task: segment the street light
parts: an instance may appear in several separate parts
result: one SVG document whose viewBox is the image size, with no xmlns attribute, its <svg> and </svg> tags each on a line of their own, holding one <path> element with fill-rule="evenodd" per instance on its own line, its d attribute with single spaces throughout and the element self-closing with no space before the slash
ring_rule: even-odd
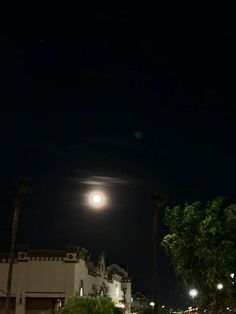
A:
<svg viewBox="0 0 236 314">
<path fill-rule="evenodd" d="M 197 289 L 193 288 L 194 289 L 190 289 L 188 293 L 189 293 L 189 294 L 193 299 L 194 302 L 194 298 L 198 295 L 198 293 Z"/>
<path fill-rule="evenodd" d="M 234 285 L 235 282 L 234 281 L 235 274 L 233 273 L 231 273 L 230 276 L 232 279 L 232 284 Z"/>
<path fill-rule="evenodd" d="M 194 288 L 189 290 L 189 295 L 194 299 L 198 294 L 198 290 Z"/>
<path fill-rule="evenodd" d="M 218 283 L 216 287 L 218 290 L 222 290 L 223 288 L 223 284 L 222 283 Z"/>
<path fill-rule="evenodd" d="M 151 301 L 150 304 L 150 305 L 153 309 L 155 306 L 155 302 Z"/>
</svg>

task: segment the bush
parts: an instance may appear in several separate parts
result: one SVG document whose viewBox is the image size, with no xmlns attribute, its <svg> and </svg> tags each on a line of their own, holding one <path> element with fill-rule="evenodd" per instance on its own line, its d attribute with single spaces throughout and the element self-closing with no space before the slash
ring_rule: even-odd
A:
<svg viewBox="0 0 236 314">
<path fill-rule="evenodd" d="M 68 300 L 68 302 L 64 305 L 65 306 L 56 313 L 60 314 L 122 314 L 122 311 L 114 306 L 113 302 L 108 298 L 83 298 L 76 296 L 72 297 Z"/>
</svg>

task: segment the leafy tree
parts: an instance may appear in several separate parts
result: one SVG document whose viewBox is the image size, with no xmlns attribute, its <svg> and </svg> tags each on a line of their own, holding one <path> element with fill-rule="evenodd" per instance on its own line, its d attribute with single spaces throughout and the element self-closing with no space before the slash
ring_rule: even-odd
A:
<svg viewBox="0 0 236 314">
<path fill-rule="evenodd" d="M 186 288 L 188 289 L 193 287 L 199 290 L 198 305 L 204 309 L 208 309 L 207 313 L 225 313 L 228 306 L 236 313 L 236 308 L 235 286 L 232 282 L 230 274 L 235 272 L 236 260 L 236 204 L 227 204 L 223 197 L 218 197 L 207 203 L 195 202 L 191 204 L 179 205 L 172 208 L 166 208 L 165 217 L 165 222 L 171 232 L 165 236 L 162 243 L 167 253 L 171 258 L 177 274 L 181 277 Z M 216 289 L 217 283 L 222 283 L 224 287 L 221 291 Z"/>
<path fill-rule="evenodd" d="M 108 298 L 82 298 L 76 295 L 70 298 L 63 308 L 58 311 L 58 314 L 122 314 L 122 310 L 115 308 L 115 307 L 112 301 Z"/>
</svg>

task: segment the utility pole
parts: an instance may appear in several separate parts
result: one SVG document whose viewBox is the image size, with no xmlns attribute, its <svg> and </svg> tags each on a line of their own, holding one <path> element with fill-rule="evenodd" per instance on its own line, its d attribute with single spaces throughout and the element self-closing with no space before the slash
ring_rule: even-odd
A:
<svg viewBox="0 0 236 314">
<path fill-rule="evenodd" d="M 166 198 L 163 194 L 154 192 L 156 193 L 153 193 L 153 200 L 152 221 L 152 292 L 153 300 L 155 303 L 155 311 L 157 308 L 157 303 L 158 299 L 157 292 L 157 263 L 158 243 L 158 218 L 160 209 L 166 204 Z"/>
<path fill-rule="evenodd" d="M 16 198 L 14 212 L 12 224 L 11 243 L 9 259 L 9 267 L 8 271 L 7 288 L 6 299 L 5 306 L 6 314 L 10 314 L 11 287 L 12 279 L 13 268 L 15 256 L 15 250 L 16 238 L 18 226 L 19 217 L 22 205 L 22 203 L 30 193 L 31 191 L 31 179 L 26 177 L 20 177 L 18 181 L 17 193 Z"/>
</svg>

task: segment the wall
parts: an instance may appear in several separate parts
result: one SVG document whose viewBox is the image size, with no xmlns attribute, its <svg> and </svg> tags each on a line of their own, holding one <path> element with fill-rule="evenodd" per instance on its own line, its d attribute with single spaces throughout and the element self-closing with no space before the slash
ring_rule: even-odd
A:
<svg viewBox="0 0 236 314">
<path fill-rule="evenodd" d="M 27 265 L 26 274 L 26 279 L 25 288 L 26 292 L 40 292 L 44 293 L 48 292 L 53 293 L 61 292 L 65 292 L 66 288 L 66 278 L 68 275 L 68 271 L 66 267 L 67 265 L 62 261 L 31 261 L 22 264 Z M 22 263 L 17 265 L 21 266 Z"/>
<path fill-rule="evenodd" d="M 7 282 L 8 271 L 9 267 L 8 263 L 0 263 L 0 296 L 5 296 L 1 291 L 2 289 L 5 293 L 6 292 Z M 12 289 L 12 293 L 15 294 L 16 294 L 17 281 L 16 279 L 17 267 L 18 264 L 16 263 L 15 262 L 13 268 Z"/>
<path fill-rule="evenodd" d="M 90 293 L 91 289 L 91 283 L 89 279 L 88 270 L 85 264 L 85 261 L 81 259 L 80 259 L 78 263 L 75 264 L 75 274 L 74 278 L 75 286 L 75 292 L 77 292 L 79 293 L 81 286 L 81 280 L 83 281 L 84 295 L 88 295 Z"/>
<path fill-rule="evenodd" d="M 131 299 L 132 295 L 131 288 L 131 282 L 127 280 L 128 281 L 122 282 L 122 290 L 125 290 L 125 300 L 126 306 L 125 311 L 126 313 L 130 313 L 131 307 Z"/>
<path fill-rule="evenodd" d="M 74 294 L 74 263 L 66 263 L 62 260 L 50 260 L 48 259 L 40 260 L 36 258 L 35 260 L 21 261 L 13 265 L 12 289 L 12 293 L 16 298 L 15 304 L 16 314 L 35 313 L 41 313 L 47 311 L 45 309 L 37 310 L 37 308 L 33 309 L 27 309 L 27 305 L 31 304 L 33 299 L 37 299 L 39 300 L 36 304 L 46 307 L 53 303 L 55 298 L 67 298 Z M 0 289 L 6 292 L 6 287 L 8 272 L 8 263 L 0 263 Z M 0 297 L 5 297 L 4 293 L 0 291 Z M 0 314 L 5 311 L 0 309 Z"/>
<path fill-rule="evenodd" d="M 112 281 L 108 281 L 103 270 L 99 272 L 101 273 L 94 276 L 88 273 L 87 265 L 83 259 L 73 262 L 65 262 L 63 258 L 54 259 L 50 258 L 38 258 L 36 257 L 15 263 L 13 268 L 12 289 L 12 294 L 16 299 L 16 314 L 25 314 L 25 309 L 30 302 L 30 298 L 47 298 L 52 300 L 56 298 L 64 298 L 66 300 L 80 290 L 81 284 L 81 279 L 83 282 L 84 294 L 85 296 L 93 293 L 93 285 L 95 285 L 99 291 L 103 283 L 107 284 L 109 297 L 113 300 L 115 304 L 121 306 L 124 298 L 123 289 L 124 283 L 121 283 L 121 277 L 115 276 Z M 8 271 L 8 263 L 0 262 L 0 289 L 6 292 L 6 287 Z M 126 286 L 126 302 L 130 303 L 131 293 L 131 283 L 125 283 Z M 5 297 L 4 293 L 0 292 L 0 297 Z M 46 307 L 47 302 L 45 299 L 44 303 Z M 38 309 L 34 309 L 35 314 Z M 27 314 L 30 312 L 27 309 Z M 102 270 L 104 267 L 100 266 Z"/>
</svg>

